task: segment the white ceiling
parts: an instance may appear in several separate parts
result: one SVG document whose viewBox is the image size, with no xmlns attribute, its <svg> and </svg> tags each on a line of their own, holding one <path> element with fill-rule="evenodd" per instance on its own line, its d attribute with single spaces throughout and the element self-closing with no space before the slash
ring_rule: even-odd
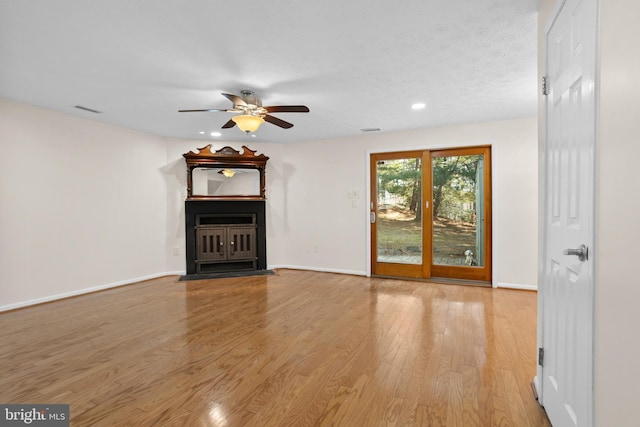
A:
<svg viewBox="0 0 640 427">
<path fill-rule="evenodd" d="M 253 89 L 266 105 L 307 104 L 311 113 L 277 113 L 273 116 L 295 123 L 288 131 L 266 123 L 256 133 L 255 142 L 291 142 L 359 135 L 362 128 L 379 128 L 384 132 L 536 115 L 537 0 L 307 0 L 236 1 L 192 0 L 0 0 L 0 96 L 18 101 L 87 118 L 165 136 L 214 140 L 208 132 L 222 131 L 222 140 L 244 142 L 251 138 L 236 128 L 219 130 L 231 113 L 177 113 L 179 109 L 229 108 L 231 104 L 221 93 L 239 94 L 241 89 Z M 409 106 L 417 101 L 427 103 L 425 110 L 413 111 Z M 78 110 L 76 104 L 103 112 L 95 114 Z"/>
</svg>

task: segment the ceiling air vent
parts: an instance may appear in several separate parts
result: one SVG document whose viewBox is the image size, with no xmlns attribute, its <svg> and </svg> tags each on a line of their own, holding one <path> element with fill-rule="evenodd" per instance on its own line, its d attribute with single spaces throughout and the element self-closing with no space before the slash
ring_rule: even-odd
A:
<svg viewBox="0 0 640 427">
<path fill-rule="evenodd" d="M 85 111 L 97 114 L 99 114 L 102 112 L 93 109 L 78 105 L 75 106 L 75 108 Z"/>
<path fill-rule="evenodd" d="M 364 133 L 379 132 L 382 130 L 379 128 L 362 128 L 364 129 L 359 129 Z"/>
</svg>

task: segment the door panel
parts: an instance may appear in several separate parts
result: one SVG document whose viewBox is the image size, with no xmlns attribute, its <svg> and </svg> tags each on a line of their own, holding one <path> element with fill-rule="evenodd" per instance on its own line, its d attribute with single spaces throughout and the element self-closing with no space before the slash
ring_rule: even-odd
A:
<svg viewBox="0 0 640 427">
<path fill-rule="evenodd" d="M 424 277 L 424 250 L 423 239 L 424 233 L 422 217 L 423 213 L 423 152 L 410 152 L 374 154 L 371 158 L 372 195 L 371 199 L 372 241 L 372 274 L 418 278 Z"/>
<path fill-rule="evenodd" d="M 433 203 L 432 214 L 433 229 L 432 242 L 433 251 L 431 271 L 431 276 L 486 281 L 491 279 L 491 205 L 490 166 L 490 151 L 488 147 L 433 151 L 431 155 L 432 167 L 432 199 Z"/>
<path fill-rule="evenodd" d="M 235 259 L 245 259 L 257 257 L 256 238 L 256 226 L 249 226 L 247 227 L 228 227 L 227 232 L 227 239 L 229 242 L 229 252 L 228 259 L 232 260 Z"/>
<path fill-rule="evenodd" d="M 593 249 L 594 211 L 595 96 L 594 98 L 596 5 L 594 0 L 566 0 L 546 35 L 548 76 L 550 91 L 546 99 L 546 137 L 544 155 L 544 176 L 545 186 L 542 253 L 541 312 L 542 346 L 544 350 L 544 362 L 538 373 L 542 379 L 541 400 L 554 426 L 593 426 L 592 364 L 593 356 L 593 263 L 591 254 L 582 260 L 577 256 L 564 254 L 567 249 L 577 249 L 583 244 Z"/>
<path fill-rule="evenodd" d="M 196 233 L 198 253 L 197 258 L 199 260 L 224 260 L 226 256 L 225 254 L 226 240 L 225 229 L 220 227 L 204 227 L 197 229 Z"/>
</svg>

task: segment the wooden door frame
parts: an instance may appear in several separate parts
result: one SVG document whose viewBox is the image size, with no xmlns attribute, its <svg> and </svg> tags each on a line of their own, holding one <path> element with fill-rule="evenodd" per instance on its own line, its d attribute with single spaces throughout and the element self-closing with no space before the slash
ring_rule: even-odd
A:
<svg viewBox="0 0 640 427">
<path fill-rule="evenodd" d="M 435 265 L 430 258 L 432 277 L 436 277 L 490 282 L 492 277 L 492 202 L 491 169 L 491 146 L 475 146 L 471 147 L 430 150 L 430 158 L 439 157 L 477 155 L 484 155 L 484 167 L 485 171 L 483 179 L 484 191 L 484 211 L 485 233 L 484 243 L 485 267 L 481 268 L 465 267 L 445 265 Z M 430 185 L 429 201 L 433 202 L 432 185 Z M 432 223 L 434 218 L 430 218 Z"/>
<path fill-rule="evenodd" d="M 433 277 L 438 277 L 487 282 L 492 282 L 492 186 L 491 149 L 490 145 L 437 148 L 426 148 L 401 151 L 384 151 L 368 152 L 367 166 L 369 175 L 368 187 L 369 202 L 368 219 L 372 211 L 377 211 L 377 194 L 376 165 L 378 160 L 387 159 L 415 158 L 422 157 L 422 226 L 423 238 L 422 265 L 415 265 L 415 268 L 403 268 L 399 270 L 393 265 L 384 265 L 382 269 L 375 268 L 380 265 L 376 259 L 377 231 L 375 225 L 368 221 L 369 253 L 369 262 L 368 275 L 373 276 L 383 276 L 402 277 L 418 279 L 429 279 Z M 433 198 L 432 179 L 432 155 L 434 153 L 451 153 L 455 155 L 464 155 L 483 154 L 485 161 L 484 185 L 485 191 L 485 235 L 484 244 L 486 269 L 480 274 L 477 269 L 471 270 L 467 267 L 460 267 L 442 272 L 443 266 L 439 266 L 438 273 L 446 275 L 433 274 L 432 257 L 432 228 L 433 224 L 432 211 Z M 410 275 L 402 274 L 404 270 L 410 270 Z M 456 273 L 455 278 L 450 273 Z M 424 220 L 428 217 L 429 221 Z"/>
</svg>

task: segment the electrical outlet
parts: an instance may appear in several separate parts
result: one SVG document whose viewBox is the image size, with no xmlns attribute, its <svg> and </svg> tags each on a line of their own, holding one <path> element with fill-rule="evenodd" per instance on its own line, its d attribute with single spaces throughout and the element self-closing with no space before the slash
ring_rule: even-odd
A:
<svg viewBox="0 0 640 427">
<path fill-rule="evenodd" d="M 175 256 L 179 256 L 180 254 L 180 248 L 178 247 L 174 247 L 173 251 L 173 255 Z"/>
</svg>

